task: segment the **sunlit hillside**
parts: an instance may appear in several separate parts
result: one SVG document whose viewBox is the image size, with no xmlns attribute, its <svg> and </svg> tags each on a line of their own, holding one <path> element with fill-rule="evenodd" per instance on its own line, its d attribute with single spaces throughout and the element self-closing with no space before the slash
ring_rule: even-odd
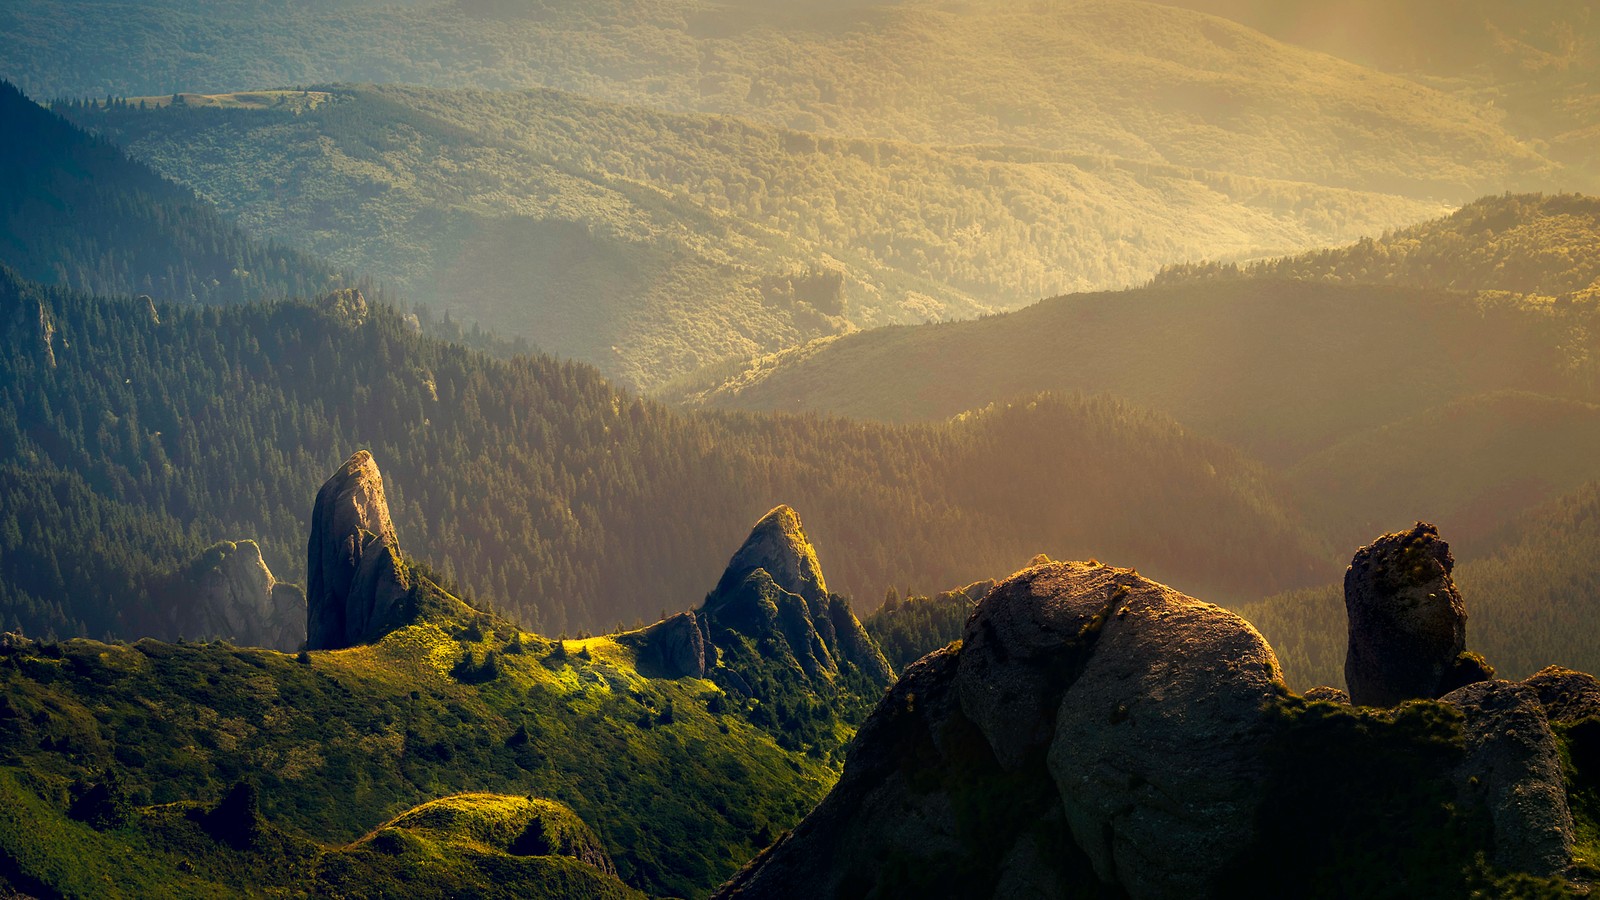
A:
<svg viewBox="0 0 1600 900">
<path fill-rule="evenodd" d="M 853 327 L 970 317 L 1066 291 L 1136 284 L 1174 260 L 1254 258 L 1342 242 L 1442 212 L 1437 202 L 1092 156 L 1013 149 L 941 149 L 881 140 L 828 138 L 717 116 L 667 114 L 549 91 L 503 93 L 361 86 L 307 94 L 135 99 L 109 107 L 57 106 L 60 111 L 203 194 L 254 232 L 306 248 L 355 271 L 378 273 L 402 295 L 594 365 L 628 383 L 647 387 L 722 358 L 769 352 Z"/>
</svg>

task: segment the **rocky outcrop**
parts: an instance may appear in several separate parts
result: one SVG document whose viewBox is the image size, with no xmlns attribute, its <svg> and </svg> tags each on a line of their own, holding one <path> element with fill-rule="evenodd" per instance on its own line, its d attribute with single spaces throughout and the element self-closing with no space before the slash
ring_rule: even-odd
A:
<svg viewBox="0 0 1600 900">
<path fill-rule="evenodd" d="M 1573 724 L 1591 718 L 1600 719 L 1600 680 L 1589 674 L 1557 666 L 1548 666 L 1527 679 L 1522 683 L 1535 692 L 1549 723 Z"/>
<path fill-rule="evenodd" d="M 1572 862 L 1573 827 L 1562 770 L 1560 753 L 1538 691 L 1532 686 L 1502 681 L 1483 681 L 1461 688 L 1441 699 L 1464 712 L 1465 758 L 1455 770 L 1464 805 L 1486 809 L 1492 824 L 1494 864 L 1502 869 L 1544 876 L 1560 875 Z"/>
<path fill-rule="evenodd" d="M 714 665 L 714 658 L 708 660 L 708 643 L 702 622 L 695 612 L 683 612 L 665 619 L 640 631 L 620 636 L 619 641 L 631 644 L 637 649 L 636 664 L 640 672 L 648 677 L 668 678 L 705 677 L 708 665 Z"/>
<path fill-rule="evenodd" d="M 268 568 L 255 541 L 249 540 L 214 544 L 182 570 L 167 589 L 170 599 L 164 606 L 168 620 L 165 630 L 169 635 L 202 639 L 224 638 L 238 643 L 287 651 L 298 649 L 305 639 L 306 607 L 304 595 L 296 585 L 278 582 Z"/>
<path fill-rule="evenodd" d="M 404 603 L 410 588 L 387 505 L 381 475 L 369 451 L 360 450 L 322 485 L 315 502 L 308 548 L 307 609 L 307 648 L 312 649 L 337 649 L 375 640 L 404 620 Z"/>
<path fill-rule="evenodd" d="M 844 665 L 852 665 L 878 684 L 887 685 L 893 676 L 889 664 L 842 597 L 828 593 L 816 552 L 806 535 L 796 512 L 785 505 L 764 515 L 738 550 L 698 615 L 710 646 L 716 644 L 719 634 L 729 632 L 760 642 L 770 639 L 779 653 L 812 679 L 834 679 Z"/>
<path fill-rule="evenodd" d="M 815 549 L 804 531 L 798 514 L 786 505 L 779 505 L 759 520 L 741 546 L 732 556 L 712 596 L 724 595 L 735 591 L 757 569 L 765 570 L 773 583 L 786 592 L 800 596 L 808 602 L 816 602 L 825 598 L 828 592 Z"/>
<path fill-rule="evenodd" d="M 979 604 L 960 647 L 943 649 L 910 666 L 858 733 L 839 783 L 814 813 L 719 892 L 720 897 L 880 895 L 999 896 L 1004 884 L 1037 896 L 1077 896 L 1097 891 L 1100 880 L 1119 885 L 1133 897 L 1202 896 L 1251 833 L 1266 757 L 1272 701 L 1287 694 L 1270 647 L 1243 619 L 1124 570 L 1086 563 L 1051 563 L 1030 568 L 997 585 Z"/>
<path fill-rule="evenodd" d="M 1431 524 L 1419 523 L 1411 531 L 1386 535 L 1357 552 L 1345 576 L 1344 587 L 1348 621 L 1348 643 L 1345 673 L 1351 703 L 1366 706 L 1391 706 L 1408 699 L 1431 699 L 1488 675 L 1479 658 L 1465 655 L 1466 609 L 1451 577 L 1454 561 L 1448 546 Z"/>
</svg>

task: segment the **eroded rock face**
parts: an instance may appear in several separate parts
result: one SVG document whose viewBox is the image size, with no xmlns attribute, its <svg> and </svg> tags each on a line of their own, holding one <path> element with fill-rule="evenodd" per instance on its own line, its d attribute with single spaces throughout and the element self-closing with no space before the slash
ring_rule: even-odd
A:
<svg viewBox="0 0 1600 900">
<path fill-rule="evenodd" d="M 1474 677 L 1458 671 L 1465 649 L 1466 609 L 1451 577 L 1454 563 L 1447 544 L 1432 525 L 1420 522 L 1410 531 L 1385 535 L 1356 554 L 1344 577 L 1349 639 L 1345 671 L 1351 703 L 1366 706 L 1391 706 L 1409 699 L 1433 699 Z"/>
<path fill-rule="evenodd" d="M 1550 729 L 1538 690 L 1534 686 L 1503 681 L 1484 681 L 1460 688 L 1441 699 L 1465 713 L 1466 757 L 1458 769 L 1457 779 L 1467 803 L 1480 804 L 1488 810 L 1493 825 L 1493 863 L 1503 869 L 1545 876 L 1559 875 L 1572 863 L 1573 829 L 1557 743 Z"/>
<path fill-rule="evenodd" d="M 825 599 L 828 592 L 815 549 L 804 532 L 799 516 L 792 508 L 781 504 L 760 519 L 739 549 L 732 557 L 714 593 L 719 594 L 735 589 L 756 569 L 764 569 L 779 588 L 813 602 Z"/>
<path fill-rule="evenodd" d="M 372 641 L 395 624 L 410 585 L 399 559 L 399 547 L 390 516 L 378 467 L 368 450 L 357 451 L 320 489 L 314 506 L 308 550 L 307 613 L 307 645 L 309 649 L 336 649 Z"/>
<path fill-rule="evenodd" d="M 1600 681 L 1592 675 L 1558 666 L 1549 666 L 1522 682 L 1537 694 L 1548 721 L 1554 723 L 1574 723 L 1590 718 L 1600 718 Z"/>
<path fill-rule="evenodd" d="M 1266 769 L 1265 744 L 1274 727 L 1270 705 L 1288 693 L 1274 651 L 1249 623 L 1229 612 L 1121 570 L 1113 578 L 1126 591 L 1117 599 L 1081 673 L 1065 691 L 1057 715 L 1048 761 L 1074 836 L 1104 882 L 1120 884 L 1132 897 L 1204 896 L 1227 861 L 1252 839 Z"/>
<path fill-rule="evenodd" d="M 306 614 L 304 596 L 296 585 L 277 582 L 262 558 L 259 546 L 254 541 L 220 542 L 205 551 L 176 575 L 169 589 L 173 600 L 167 607 L 167 633 L 200 639 L 223 638 L 242 644 L 288 651 L 296 650 L 304 640 Z"/>
<path fill-rule="evenodd" d="M 997 585 L 980 603 L 964 630 L 958 681 L 963 711 L 983 731 L 1002 767 L 1019 768 L 1030 754 L 1041 753 L 1054 737 L 1054 712 L 1067 686 L 1079 675 L 1110 612 L 1127 594 L 1132 573 L 1105 566 L 1069 563 L 1034 566 Z"/>
<path fill-rule="evenodd" d="M 650 677 L 676 678 L 705 676 L 708 665 L 714 663 L 714 659 L 708 660 L 707 645 L 702 624 L 694 612 L 683 612 L 665 619 L 639 632 L 635 641 L 638 650 L 637 663 L 640 671 Z"/>
</svg>

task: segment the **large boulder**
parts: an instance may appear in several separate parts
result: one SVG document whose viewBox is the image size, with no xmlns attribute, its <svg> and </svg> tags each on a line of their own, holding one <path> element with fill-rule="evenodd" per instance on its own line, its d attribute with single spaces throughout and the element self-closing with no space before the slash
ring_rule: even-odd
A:
<svg viewBox="0 0 1600 900">
<path fill-rule="evenodd" d="M 1549 722 L 1570 724 L 1593 718 L 1600 718 L 1600 681 L 1592 675 L 1558 666 L 1549 666 L 1524 681 L 1524 685 L 1535 691 Z"/>
<path fill-rule="evenodd" d="M 1022 765 L 1031 754 L 1040 754 L 1055 736 L 1054 713 L 1066 688 L 1081 671 L 1109 613 L 1128 593 L 1127 583 L 1138 577 L 1127 570 L 1092 564 L 1055 563 L 1028 568 L 994 587 L 982 600 L 964 629 L 958 684 L 963 711 L 983 732 L 1001 765 L 1012 770 Z"/>
<path fill-rule="evenodd" d="M 1075 839 L 1103 881 L 1119 885 L 1133 898 L 1205 896 L 1234 856 L 1252 840 L 1268 764 L 1265 750 L 1277 724 L 1271 707 L 1288 693 L 1274 651 L 1248 621 L 1125 570 L 1115 570 L 1113 607 L 1082 668 L 1060 701 L 1048 762 Z"/>
<path fill-rule="evenodd" d="M 1485 677 L 1480 661 L 1465 653 L 1466 610 L 1451 576 L 1455 560 L 1433 525 L 1418 523 L 1411 531 L 1385 535 L 1357 552 L 1345 575 L 1344 588 L 1348 619 L 1348 641 L 1345 675 L 1351 703 L 1364 706 L 1391 706 L 1409 699 L 1434 699 L 1454 688 Z"/>
<path fill-rule="evenodd" d="M 1260 635 L 1240 618 L 1121 569 L 1089 563 L 1050 563 L 1029 568 L 996 586 L 979 605 L 961 645 L 936 652 L 910 666 L 858 732 L 839 783 L 815 812 L 720 891 L 720 897 L 857 896 L 1097 896 L 1103 880 L 1136 897 L 1214 896 L 1218 877 L 1253 837 L 1277 701 L 1286 695 L 1276 659 Z"/>
<path fill-rule="evenodd" d="M 314 505 L 308 550 L 307 611 L 307 647 L 311 649 L 338 649 L 374 640 L 399 623 L 411 584 L 403 566 L 378 467 L 368 451 L 358 450 L 321 486 Z"/>
<path fill-rule="evenodd" d="M 1462 687 L 1441 698 L 1464 713 L 1465 758 L 1456 773 L 1466 803 L 1485 807 L 1492 823 L 1492 861 L 1502 869 L 1544 876 L 1560 875 L 1572 862 L 1573 828 L 1557 741 L 1551 732 L 1538 690 L 1533 686 L 1502 681 L 1485 681 Z"/>
</svg>

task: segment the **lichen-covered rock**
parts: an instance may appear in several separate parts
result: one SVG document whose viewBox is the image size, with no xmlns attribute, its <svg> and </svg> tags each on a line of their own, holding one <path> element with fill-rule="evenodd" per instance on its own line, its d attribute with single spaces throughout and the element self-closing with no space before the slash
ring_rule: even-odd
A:
<svg viewBox="0 0 1600 900">
<path fill-rule="evenodd" d="M 1307 700 L 1336 703 L 1343 705 L 1349 705 L 1349 695 L 1342 689 L 1329 686 L 1319 686 L 1307 690 L 1303 695 Z"/>
<path fill-rule="evenodd" d="M 1454 563 L 1447 544 L 1432 525 L 1420 522 L 1410 531 L 1385 535 L 1357 552 L 1345 575 L 1344 588 L 1348 620 L 1348 643 L 1345 673 L 1352 704 L 1390 707 L 1407 699 L 1433 699 L 1471 678 L 1461 661 L 1465 649 L 1466 611 L 1451 576 Z"/>
<path fill-rule="evenodd" d="M 1288 695 L 1274 651 L 1248 622 L 1231 613 L 1130 573 L 1117 572 L 1118 597 L 1078 677 L 1067 687 L 1057 712 L 1048 761 L 1074 836 L 1104 882 L 1119 884 L 1133 898 L 1206 896 L 1227 862 L 1252 839 L 1268 762 L 1264 750 L 1275 726 L 1271 705 Z"/>
<path fill-rule="evenodd" d="M 1015 768 L 1048 745 L 1054 735 L 1054 712 L 1066 687 L 1080 671 L 1111 609 L 1127 594 L 1129 583 L 1139 578 L 1130 571 L 1083 563 L 1054 563 L 1028 568 L 995 586 L 979 604 L 964 630 L 958 682 L 963 711 L 984 733 L 1002 767 Z"/>
<path fill-rule="evenodd" d="M 1589 674 L 1557 666 L 1549 666 L 1524 681 L 1524 685 L 1535 691 L 1549 722 L 1570 724 L 1591 718 L 1600 718 L 1600 680 Z"/>
<path fill-rule="evenodd" d="M 337 649 L 373 640 L 398 623 L 400 607 L 410 588 L 409 581 L 399 558 L 399 548 L 385 497 L 381 474 L 369 451 L 360 450 L 323 484 L 314 503 L 308 551 L 307 615 L 307 646 L 311 649 Z"/>
<path fill-rule="evenodd" d="M 1493 861 L 1496 867 L 1548 877 L 1562 873 L 1572 862 L 1573 826 L 1557 743 L 1549 727 L 1538 691 L 1530 685 L 1488 680 L 1463 687 L 1440 699 L 1465 713 L 1466 755 L 1456 774 L 1467 801 L 1487 808 L 1493 825 Z"/>
</svg>

